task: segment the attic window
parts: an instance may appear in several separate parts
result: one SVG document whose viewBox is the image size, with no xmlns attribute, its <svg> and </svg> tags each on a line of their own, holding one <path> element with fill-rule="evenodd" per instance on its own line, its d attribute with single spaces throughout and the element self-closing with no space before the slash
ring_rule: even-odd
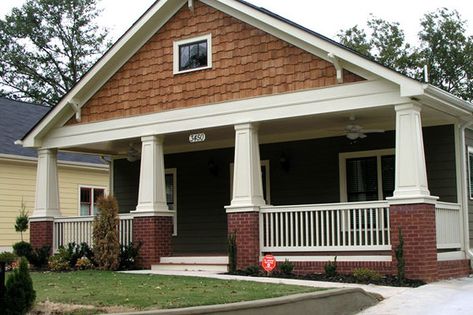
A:
<svg viewBox="0 0 473 315">
<path fill-rule="evenodd" d="M 174 47 L 173 51 L 174 57 L 174 74 L 184 73 L 198 70 L 207 69 L 212 67 L 211 38 L 211 34 L 174 42 Z"/>
</svg>

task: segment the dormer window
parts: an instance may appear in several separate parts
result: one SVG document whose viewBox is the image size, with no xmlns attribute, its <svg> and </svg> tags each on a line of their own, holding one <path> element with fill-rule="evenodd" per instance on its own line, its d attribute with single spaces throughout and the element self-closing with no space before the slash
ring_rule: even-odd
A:
<svg viewBox="0 0 473 315">
<path fill-rule="evenodd" d="M 174 56 L 174 74 L 184 73 L 194 71 L 211 68 L 212 67 L 211 50 L 211 34 L 201 36 L 173 42 L 174 46 L 173 52 Z"/>
</svg>

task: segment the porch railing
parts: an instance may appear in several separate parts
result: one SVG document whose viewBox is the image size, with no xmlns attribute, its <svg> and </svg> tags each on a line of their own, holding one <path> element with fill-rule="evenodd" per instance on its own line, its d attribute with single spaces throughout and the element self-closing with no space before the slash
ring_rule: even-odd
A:
<svg viewBox="0 0 473 315">
<path fill-rule="evenodd" d="M 69 243 L 75 242 L 76 244 L 85 243 L 89 245 L 93 244 L 92 236 L 93 228 L 93 216 L 83 216 L 79 217 L 67 217 L 55 218 L 54 223 L 54 246 L 53 250 L 56 251 L 61 246 L 65 246 Z M 132 223 L 133 217 L 129 214 L 119 214 L 119 240 L 121 245 L 129 245 L 132 241 Z"/>
<path fill-rule="evenodd" d="M 342 251 L 391 250 L 390 238 L 389 203 L 382 201 L 375 202 L 365 202 L 329 204 L 282 206 L 265 206 L 260 209 L 260 247 L 262 252 L 295 252 Z"/>
<path fill-rule="evenodd" d="M 461 226 L 460 213 L 461 207 L 459 204 L 442 202 L 437 202 L 435 209 L 436 215 L 436 227 L 437 249 L 457 249 L 461 248 Z"/>
</svg>

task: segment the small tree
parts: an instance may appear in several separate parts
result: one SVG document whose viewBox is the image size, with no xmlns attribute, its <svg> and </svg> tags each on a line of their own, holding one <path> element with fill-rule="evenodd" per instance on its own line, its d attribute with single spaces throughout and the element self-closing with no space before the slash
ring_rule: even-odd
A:
<svg viewBox="0 0 473 315">
<path fill-rule="evenodd" d="M 9 277 L 6 283 L 5 305 L 6 307 L 5 314 L 10 315 L 22 315 L 27 313 L 32 307 L 36 297 L 36 293 L 33 287 L 33 283 L 28 268 L 28 262 L 26 258 L 22 257 L 20 263 L 19 268 L 14 270 L 12 274 Z"/>
<path fill-rule="evenodd" d="M 15 230 L 16 232 L 20 232 L 21 238 L 22 243 L 23 241 L 23 232 L 24 232 L 28 229 L 29 219 L 28 213 L 26 210 L 26 206 L 23 200 L 21 202 L 21 207 L 19 211 L 20 212 L 18 216 L 16 218 L 15 226 Z"/>
<path fill-rule="evenodd" d="M 237 270 L 237 251 L 236 236 L 236 232 L 233 232 L 228 235 L 228 250 L 229 262 L 228 269 L 229 273 L 234 274 Z"/>
<path fill-rule="evenodd" d="M 99 268 L 107 270 L 116 270 L 119 266 L 120 247 L 118 235 L 118 226 L 119 222 L 118 215 L 118 205 L 116 199 L 110 195 L 105 197 L 100 197 L 97 204 L 98 205 L 99 213 L 95 218 L 93 224 L 94 258 L 99 267 Z"/>
</svg>

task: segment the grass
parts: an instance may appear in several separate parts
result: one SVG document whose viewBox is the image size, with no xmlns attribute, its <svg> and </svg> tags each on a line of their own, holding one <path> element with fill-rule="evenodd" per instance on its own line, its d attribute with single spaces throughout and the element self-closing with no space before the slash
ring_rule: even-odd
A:
<svg viewBox="0 0 473 315">
<path fill-rule="evenodd" d="M 117 306 L 141 310 L 148 309 L 163 309 L 227 303 L 254 300 L 315 291 L 319 289 L 308 287 L 259 283 L 248 281 L 232 281 L 193 277 L 129 274 L 101 271 L 78 271 L 65 273 L 43 273 L 35 272 L 31 273 L 37 296 L 36 302 L 43 302 L 47 301 L 64 304 L 92 305 L 98 308 Z M 83 314 L 78 311 L 73 314 Z"/>
</svg>

